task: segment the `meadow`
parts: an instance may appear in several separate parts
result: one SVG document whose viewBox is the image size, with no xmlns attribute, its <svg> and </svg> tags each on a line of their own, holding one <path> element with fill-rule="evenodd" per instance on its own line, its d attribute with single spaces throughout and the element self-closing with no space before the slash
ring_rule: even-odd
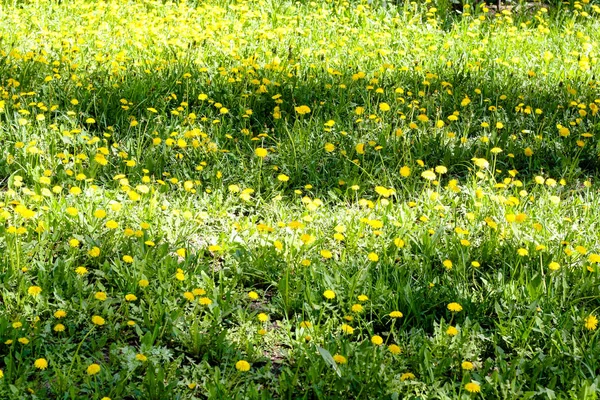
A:
<svg viewBox="0 0 600 400">
<path fill-rule="evenodd" d="M 448 1 L 237 0 L 173 1 L 1 0 L 0 5 L 0 399 L 8 399 L 442 399 L 596 399 L 600 393 L 600 269 L 600 141 L 600 6 L 587 0 L 559 3 L 512 3 L 500 9 L 467 0 L 461 10 Z"/>
</svg>

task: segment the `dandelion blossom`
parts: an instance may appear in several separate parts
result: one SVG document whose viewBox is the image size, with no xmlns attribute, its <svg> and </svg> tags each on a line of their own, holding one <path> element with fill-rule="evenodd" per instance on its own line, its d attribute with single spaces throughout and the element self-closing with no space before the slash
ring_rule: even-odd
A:
<svg viewBox="0 0 600 400">
<path fill-rule="evenodd" d="M 388 111 L 390 110 L 390 106 L 387 103 L 383 102 L 379 104 L 379 109 L 384 112 Z"/>
<path fill-rule="evenodd" d="M 336 296 L 335 292 L 332 290 L 326 290 L 325 292 L 324 290 L 323 296 L 327 299 L 331 300 L 335 298 Z"/>
<path fill-rule="evenodd" d="M 246 372 L 250 370 L 250 365 L 247 361 L 243 360 L 239 360 L 235 365 L 236 369 L 241 372 Z"/>
<path fill-rule="evenodd" d="M 257 148 L 256 150 L 255 148 L 255 153 L 258 157 L 262 158 L 266 157 L 268 153 L 266 149 L 262 148 Z"/>
<path fill-rule="evenodd" d="M 264 313 L 259 313 L 257 317 L 260 322 L 267 322 L 269 318 L 269 316 L 268 315 Z"/>
<path fill-rule="evenodd" d="M 447 259 L 445 260 L 444 260 L 442 264 L 446 269 L 447 270 L 451 270 L 453 266 L 453 264 L 451 260 Z"/>
<path fill-rule="evenodd" d="M 311 112 L 311 110 L 308 106 L 304 105 L 300 105 L 302 106 L 296 107 L 295 108 L 296 113 L 297 113 L 301 115 L 307 114 Z"/>
<path fill-rule="evenodd" d="M 364 309 L 362 305 L 360 304 L 354 304 L 353 306 L 352 304 L 351 310 L 352 312 L 359 313 L 363 311 Z"/>
<path fill-rule="evenodd" d="M 480 389 L 480 384 L 474 381 L 471 381 L 465 385 L 465 389 L 470 393 L 479 393 L 481 388 Z"/>
<path fill-rule="evenodd" d="M 210 298 L 206 297 L 201 297 L 199 300 L 199 304 L 204 305 L 208 305 L 212 304 L 212 300 Z"/>
<path fill-rule="evenodd" d="M 421 176 L 425 179 L 432 181 L 436 179 L 436 174 L 431 170 L 427 170 L 423 172 L 422 172 Z"/>
<path fill-rule="evenodd" d="M 303 328 L 308 328 L 312 327 L 312 323 L 309 321 L 303 321 L 300 323 L 300 327 Z"/>
<path fill-rule="evenodd" d="M 334 361 L 338 364 L 346 364 L 347 362 L 347 358 L 339 354 L 335 354 L 333 357 Z"/>
<path fill-rule="evenodd" d="M 585 326 L 587 330 L 593 331 L 597 329 L 598 321 L 597 317 L 592 314 L 590 314 L 585 320 Z"/>
<path fill-rule="evenodd" d="M 38 358 L 40 359 L 36 359 L 34 363 L 35 368 L 42 370 L 44 370 L 48 367 L 48 363 L 46 359 L 42 358 Z"/>
<path fill-rule="evenodd" d="M 100 365 L 96 364 L 97 363 L 93 363 L 88 366 L 86 371 L 89 376 L 94 375 L 100 372 L 101 368 Z"/>
<path fill-rule="evenodd" d="M 34 297 L 37 297 L 42 291 L 41 287 L 37 286 L 30 286 L 28 289 L 28 294 Z"/>
<path fill-rule="evenodd" d="M 388 349 L 392 354 L 397 355 L 401 353 L 401 349 L 398 345 L 394 344 L 392 344 L 388 346 Z"/>
<path fill-rule="evenodd" d="M 474 369 L 474 366 L 472 362 L 468 361 L 463 361 L 461 365 L 462 369 L 467 370 L 469 371 Z"/>
<path fill-rule="evenodd" d="M 379 346 L 383 344 L 383 339 L 382 337 L 378 335 L 374 335 L 373 337 L 372 335 L 371 341 L 374 345 Z"/>
<path fill-rule="evenodd" d="M 328 259 L 332 258 L 333 254 L 328 250 L 321 250 L 320 253 L 323 258 Z"/>
<path fill-rule="evenodd" d="M 410 380 L 416 379 L 414 374 L 410 372 L 405 372 L 407 373 L 403 373 L 400 378 L 401 381 Z"/>
<path fill-rule="evenodd" d="M 454 312 L 459 312 L 463 310 L 462 306 L 458 303 L 454 302 L 449 304 L 448 305 L 447 307 L 449 311 Z"/>
</svg>

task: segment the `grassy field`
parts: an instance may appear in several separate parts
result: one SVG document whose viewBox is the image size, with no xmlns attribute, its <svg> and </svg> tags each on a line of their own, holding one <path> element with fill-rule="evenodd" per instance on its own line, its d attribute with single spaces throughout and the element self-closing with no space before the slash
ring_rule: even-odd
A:
<svg viewBox="0 0 600 400">
<path fill-rule="evenodd" d="M 409 398 L 596 399 L 600 393 L 600 342 L 597 328 L 600 311 L 600 157 L 600 7 L 592 2 L 517 5 L 499 11 L 471 2 L 459 13 L 447 2 L 236 0 L 179 1 L 4 1 L 0 1 L 0 399 L 398 399 Z"/>
</svg>

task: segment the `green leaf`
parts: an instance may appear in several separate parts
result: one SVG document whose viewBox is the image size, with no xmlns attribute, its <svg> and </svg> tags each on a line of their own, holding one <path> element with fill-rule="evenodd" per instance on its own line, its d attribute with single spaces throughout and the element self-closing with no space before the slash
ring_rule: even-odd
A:
<svg viewBox="0 0 600 400">
<path fill-rule="evenodd" d="M 327 364 L 331 365 L 334 370 L 340 378 L 342 376 L 341 371 L 337 364 L 333 358 L 329 351 L 319 346 L 317 346 L 317 348 L 322 357 L 325 361 Z"/>
</svg>

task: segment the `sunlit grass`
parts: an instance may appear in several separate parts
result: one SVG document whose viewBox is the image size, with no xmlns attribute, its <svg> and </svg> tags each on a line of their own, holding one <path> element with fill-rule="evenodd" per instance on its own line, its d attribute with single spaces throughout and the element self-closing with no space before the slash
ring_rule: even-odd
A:
<svg viewBox="0 0 600 400">
<path fill-rule="evenodd" d="M 263 398 L 528 398 L 533 397 L 594 398 L 599 386 L 600 350 L 597 338 L 600 281 L 598 170 L 600 8 L 588 2 L 548 6 L 528 5 L 496 12 L 481 4 L 470 4 L 457 14 L 448 3 L 205 1 L 201 2 L 0 2 L 0 353 L 0 398 L 128 399 Z"/>
</svg>

